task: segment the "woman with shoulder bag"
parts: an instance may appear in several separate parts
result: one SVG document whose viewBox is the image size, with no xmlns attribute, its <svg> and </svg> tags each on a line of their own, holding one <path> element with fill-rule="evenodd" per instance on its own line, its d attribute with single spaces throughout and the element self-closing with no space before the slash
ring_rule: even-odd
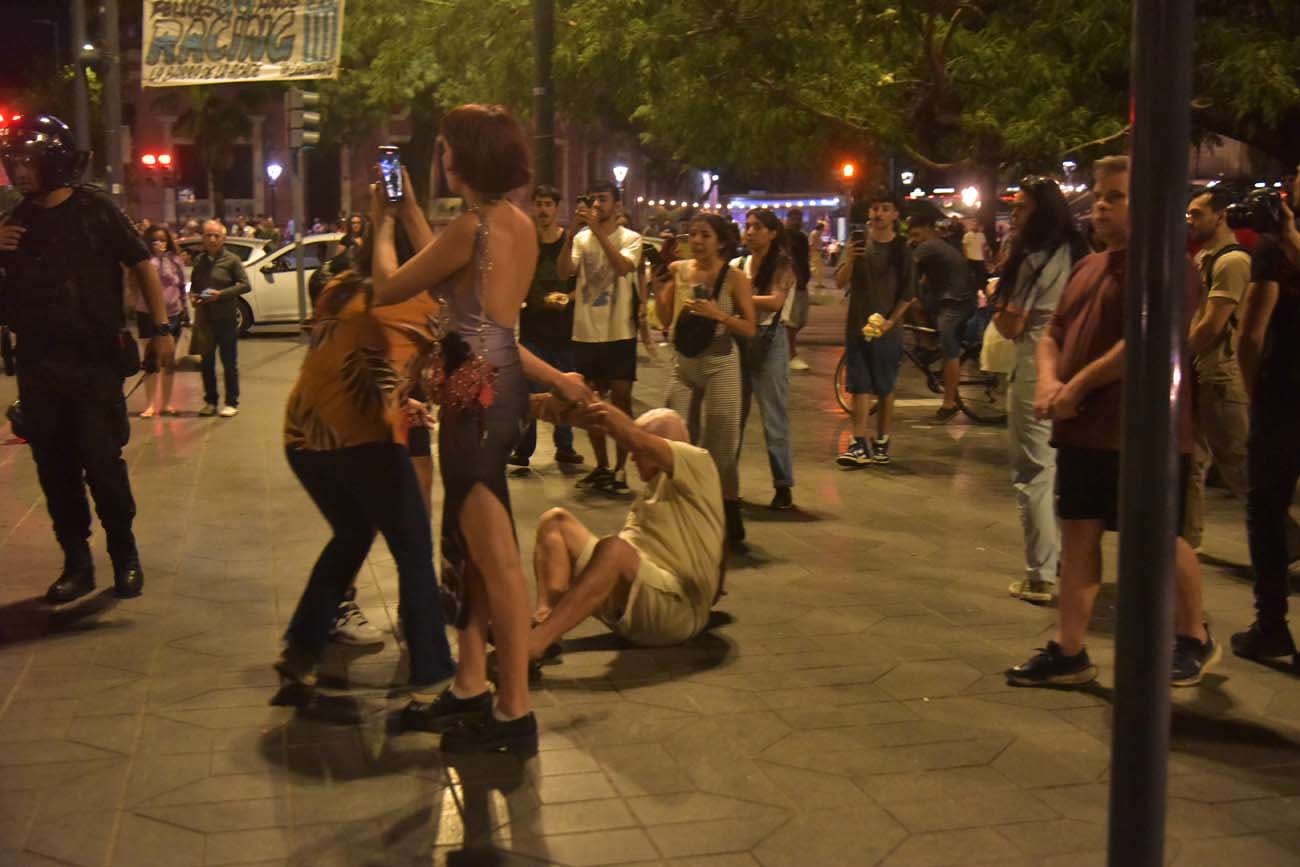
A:
<svg viewBox="0 0 1300 867">
<path fill-rule="evenodd" d="M 729 223 L 715 214 L 699 214 L 689 223 L 690 258 L 674 262 L 662 276 L 655 299 L 660 320 L 671 323 L 673 367 L 664 404 L 687 419 L 692 441 L 710 452 L 721 477 L 728 541 L 734 546 L 742 545 L 745 535 L 739 501 L 738 459 L 742 392 L 740 362 L 733 337 L 752 338 L 756 335 L 755 312 L 749 281 L 742 272 L 728 266 L 727 257 L 734 244 Z"/>
<path fill-rule="evenodd" d="M 1083 254 L 1083 244 L 1061 190 L 1053 179 L 1037 177 L 1023 180 L 1012 209 L 1012 221 L 1016 235 L 1000 279 L 997 305 L 992 322 L 1002 336 L 1015 343 L 1016 353 L 1008 390 L 1009 440 L 1012 475 L 1025 542 L 1026 562 L 1025 576 L 1009 585 L 1011 596 L 1033 602 L 1049 602 L 1056 594 L 1060 536 L 1054 508 L 1055 450 L 1050 444 L 1051 422 L 1035 418 L 1033 404 L 1038 375 L 1035 354 L 1037 344 L 1057 305 L 1077 258 Z"/>
<path fill-rule="evenodd" d="M 789 369 L 789 343 L 784 338 L 784 325 L 794 301 L 796 277 L 792 260 L 786 247 L 784 226 L 773 211 L 757 207 L 747 212 L 744 238 L 751 255 L 733 260 L 731 266 L 745 274 L 752 284 L 753 302 L 758 319 L 756 337 L 738 340 L 741 350 L 742 374 L 741 437 L 742 442 L 752 400 L 757 397 L 775 493 L 769 507 L 781 510 L 792 509 L 793 467 L 788 409 Z"/>
</svg>

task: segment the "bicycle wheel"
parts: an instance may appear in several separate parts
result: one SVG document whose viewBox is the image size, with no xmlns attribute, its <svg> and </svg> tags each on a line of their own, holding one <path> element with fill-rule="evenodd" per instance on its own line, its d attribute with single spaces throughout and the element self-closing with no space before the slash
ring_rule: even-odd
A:
<svg viewBox="0 0 1300 867">
<path fill-rule="evenodd" d="M 959 382 L 958 395 L 958 403 L 962 412 L 973 421 L 980 424 L 1004 424 L 1007 419 L 1007 378 L 1005 374 L 990 373 L 978 369 L 978 363 L 973 366 L 968 362 L 963 365 Z"/>
<path fill-rule="evenodd" d="M 847 371 L 847 354 L 842 354 L 835 370 L 833 378 L 833 386 L 837 403 L 843 412 L 852 415 L 851 404 L 847 391 L 846 383 Z"/>
</svg>

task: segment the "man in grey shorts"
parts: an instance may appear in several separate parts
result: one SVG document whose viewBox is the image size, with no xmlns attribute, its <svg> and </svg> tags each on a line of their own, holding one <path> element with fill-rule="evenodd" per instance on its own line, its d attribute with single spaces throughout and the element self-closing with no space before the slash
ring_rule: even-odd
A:
<svg viewBox="0 0 1300 867">
<path fill-rule="evenodd" d="M 539 522 L 534 558 L 539 597 L 528 647 L 532 661 L 548 656 L 564 634 L 593 615 L 623 639 L 640 646 L 663 646 L 681 643 L 701 633 L 707 625 L 712 605 L 721 594 L 725 527 L 720 478 L 709 452 L 689 444 L 687 427 L 679 414 L 667 409 L 650 410 L 635 421 L 610 404 L 599 402 L 579 411 L 573 422 L 585 427 L 598 427 L 627 449 L 645 487 L 634 500 L 623 528 L 616 534 L 599 539 L 568 511 L 557 507 L 546 512 Z M 556 398 L 540 396 L 534 399 L 534 413 L 543 419 L 555 416 Z"/>
</svg>

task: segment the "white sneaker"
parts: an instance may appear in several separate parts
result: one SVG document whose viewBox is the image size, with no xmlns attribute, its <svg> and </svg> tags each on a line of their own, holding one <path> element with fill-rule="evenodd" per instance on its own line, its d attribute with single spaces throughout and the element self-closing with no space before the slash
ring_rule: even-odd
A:
<svg viewBox="0 0 1300 867">
<path fill-rule="evenodd" d="M 789 366 L 791 371 L 799 371 L 801 372 L 810 370 L 810 367 L 807 362 L 800 358 L 796 357 L 790 361 Z"/>
<path fill-rule="evenodd" d="M 213 404 L 205 403 L 202 408 L 198 411 L 197 415 L 204 417 L 211 417 L 216 415 L 218 411 L 217 407 Z"/>
<path fill-rule="evenodd" d="M 385 643 L 383 633 L 371 625 L 358 605 L 353 601 L 346 601 L 340 604 L 330 634 L 330 639 L 336 643 L 353 646 L 371 646 Z"/>
<path fill-rule="evenodd" d="M 235 406 L 225 405 L 220 409 L 219 415 L 224 418 L 230 418 L 235 416 L 238 414 L 238 410 Z"/>
</svg>

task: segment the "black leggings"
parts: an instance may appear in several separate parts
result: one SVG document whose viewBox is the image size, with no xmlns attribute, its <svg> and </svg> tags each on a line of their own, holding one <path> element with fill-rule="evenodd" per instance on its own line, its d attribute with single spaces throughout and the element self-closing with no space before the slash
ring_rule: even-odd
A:
<svg viewBox="0 0 1300 867">
<path fill-rule="evenodd" d="M 285 636 L 292 644 L 318 659 L 323 651 L 338 606 L 351 586 L 372 545 L 377 532 L 382 532 L 396 562 L 399 576 L 399 597 L 410 660 L 410 678 L 413 685 L 432 685 L 455 673 L 439 600 L 430 525 L 407 449 L 395 443 L 375 443 L 328 451 L 287 450 L 289 464 L 329 524 L 334 534 L 317 560 Z"/>
</svg>

